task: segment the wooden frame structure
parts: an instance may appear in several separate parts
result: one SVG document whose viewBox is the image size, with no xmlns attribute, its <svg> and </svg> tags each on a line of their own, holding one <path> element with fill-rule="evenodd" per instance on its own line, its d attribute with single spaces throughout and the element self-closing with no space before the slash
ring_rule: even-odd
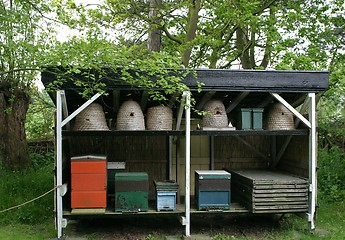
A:
<svg viewBox="0 0 345 240">
<path fill-rule="evenodd" d="M 167 171 L 168 178 L 172 180 L 172 151 L 173 137 L 185 137 L 185 183 L 183 187 L 185 192 L 184 209 L 178 208 L 175 213 L 182 215 L 181 221 L 185 228 L 185 235 L 190 236 L 191 213 L 203 213 L 203 211 L 197 212 L 191 209 L 190 196 L 191 178 L 190 174 L 191 160 L 191 136 L 210 136 L 210 170 L 214 169 L 214 138 L 221 136 L 232 136 L 250 146 L 252 150 L 256 151 L 255 147 L 251 146 L 241 137 L 246 136 L 273 136 L 286 136 L 278 154 L 274 146 L 272 152 L 276 152 L 271 157 L 273 167 L 277 166 L 288 146 L 293 136 L 308 136 L 309 147 L 308 166 L 308 195 L 309 202 L 307 216 L 310 229 L 315 229 L 315 218 L 317 186 L 316 177 L 317 160 L 316 153 L 317 149 L 316 108 L 317 94 L 321 93 L 328 88 L 328 72 L 318 71 L 273 71 L 235 70 L 196 69 L 198 81 L 204 83 L 203 91 L 198 94 L 196 80 L 191 74 L 184 79 L 190 90 L 183 93 L 182 100 L 189 106 L 191 95 L 197 100 L 196 108 L 201 110 L 206 101 L 214 97 L 223 99 L 226 104 L 227 112 L 231 112 L 234 108 L 241 105 L 255 107 L 265 107 L 273 101 L 279 101 L 293 113 L 296 118 L 295 126 L 301 122 L 308 128 L 285 131 L 270 131 L 266 130 L 254 131 L 203 131 L 191 129 L 191 120 L 193 113 L 189 107 L 185 108 L 181 104 L 176 115 L 176 129 L 169 131 L 92 131 L 80 132 L 70 131 L 70 122 L 84 109 L 103 95 L 98 93 L 85 102 L 75 91 L 76 87 L 72 85 L 74 79 L 69 79 L 69 84 L 65 84 L 56 93 L 51 95 L 56 104 L 56 173 L 55 177 L 57 189 L 55 194 L 56 226 L 59 238 L 63 236 L 62 230 L 67 226 L 67 218 L 71 216 L 70 212 L 64 209 L 63 199 L 68 191 L 68 185 L 64 178 L 64 169 L 63 164 L 64 150 L 63 138 L 71 136 L 166 136 L 168 140 L 168 158 Z M 133 87 L 128 85 L 108 82 L 105 91 L 112 91 L 112 97 L 110 101 L 115 109 L 119 107 L 121 90 L 127 93 L 133 91 Z M 44 71 L 42 75 L 42 81 L 46 87 L 56 79 L 56 75 L 50 71 Z M 225 212 L 247 213 L 249 211 L 242 207 L 238 207 Z M 143 107 L 147 104 L 147 96 L 143 90 L 139 95 Z M 181 122 L 185 123 L 185 128 L 181 130 Z M 308 108 L 308 118 L 304 115 Z M 151 214 L 149 212 L 137 214 Z M 300 107 L 299 112 L 295 107 Z M 170 105 L 174 105 L 173 99 Z M 105 214 L 117 214 L 109 212 Z M 164 211 L 159 214 L 166 214 Z M 185 112 L 183 121 L 183 112 Z"/>
</svg>

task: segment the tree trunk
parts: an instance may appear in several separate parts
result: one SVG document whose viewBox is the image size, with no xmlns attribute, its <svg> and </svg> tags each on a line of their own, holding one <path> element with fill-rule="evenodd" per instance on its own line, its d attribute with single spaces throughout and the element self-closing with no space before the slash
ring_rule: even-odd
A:
<svg viewBox="0 0 345 240">
<path fill-rule="evenodd" d="M 31 165 L 31 161 L 28 155 L 28 148 L 25 131 L 25 121 L 30 99 L 29 95 L 21 89 L 13 89 L 9 86 L 0 86 L 0 160 L 6 168 L 13 170 L 17 170 L 26 168 Z"/>
<path fill-rule="evenodd" d="M 158 14 L 159 12 L 158 10 L 161 4 L 161 0 L 150 0 L 150 5 L 149 18 L 151 19 L 150 30 L 148 40 L 148 51 L 151 52 L 160 52 L 161 44 L 161 31 L 159 28 L 160 18 Z"/>
<path fill-rule="evenodd" d="M 192 47 L 191 41 L 195 39 L 196 35 L 196 32 L 199 19 L 199 15 L 198 15 L 201 8 L 201 0 L 191 0 L 190 2 L 190 6 L 188 16 L 189 16 L 188 20 L 188 24 L 187 28 L 186 37 L 184 42 L 185 48 L 182 55 L 182 62 L 185 67 L 187 67 L 189 63 L 193 46 Z"/>
<path fill-rule="evenodd" d="M 250 40 L 249 42 L 246 35 L 247 32 L 248 31 L 242 28 L 238 28 L 236 31 L 236 46 L 239 52 L 240 52 L 240 56 L 241 64 L 243 69 L 252 69 L 252 65 L 250 59 L 249 51 L 251 44 Z"/>
</svg>

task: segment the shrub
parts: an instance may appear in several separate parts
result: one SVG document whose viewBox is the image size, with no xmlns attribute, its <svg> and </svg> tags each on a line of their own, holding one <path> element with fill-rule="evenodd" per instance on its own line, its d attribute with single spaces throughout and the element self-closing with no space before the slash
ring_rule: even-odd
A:
<svg viewBox="0 0 345 240">
<path fill-rule="evenodd" d="M 333 148 L 327 149 L 319 149 L 318 164 L 319 169 L 318 172 L 318 186 L 321 197 L 326 200 L 333 201 L 339 201 L 345 199 L 345 162 L 344 153 L 342 149 L 336 146 L 331 147 Z"/>
</svg>

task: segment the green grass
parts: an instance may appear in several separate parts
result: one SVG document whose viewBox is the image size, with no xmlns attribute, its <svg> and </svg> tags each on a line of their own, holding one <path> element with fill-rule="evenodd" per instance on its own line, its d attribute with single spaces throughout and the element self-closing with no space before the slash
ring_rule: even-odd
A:
<svg viewBox="0 0 345 240">
<path fill-rule="evenodd" d="M 45 193 L 54 187 L 53 160 L 53 154 L 49 152 L 42 154 L 31 154 L 34 163 L 34 167 L 23 171 L 9 171 L 0 168 L 0 239 L 42 239 L 55 236 L 54 225 L 54 193 L 52 192 L 45 196 L 35 201 L 9 211 L 1 212 L 1 211 L 21 204 L 31 200 Z"/>
<path fill-rule="evenodd" d="M 34 226 L 30 225 L 18 224 L 4 225 L 0 225 L 0 239 L 3 240 L 39 240 L 52 238 L 56 236 L 56 232 L 54 228 L 54 223 L 52 222 L 46 222 L 48 223 L 34 225 Z"/>
</svg>

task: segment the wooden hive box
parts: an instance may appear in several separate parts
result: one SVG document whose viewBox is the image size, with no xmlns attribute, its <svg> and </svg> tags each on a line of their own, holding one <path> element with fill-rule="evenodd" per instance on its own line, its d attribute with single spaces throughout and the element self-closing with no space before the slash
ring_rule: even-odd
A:
<svg viewBox="0 0 345 240">
<path fill-rule="evenodd" d="M 154 182 L 156 193 L 156 210 L 159 211 L 174 211 L 176 208 L 176 196 L 178 189 L 178 184 L 174 181 L 156 181 Z"/>
<path fill-rule="evenodd" d="M 307 212 L 308 208 L 308 194 L 307 181 L 308 180 L 277 172 L 260 170 L 240 170 L 231 172 L 232 175 L 233 195 L 238 201 L 246 206 L 252 213 L 269 213 L 302 212 Z"/>
<path fill-rule="evenodd" d="M 86 156 L 71 157 L 71 209 L 79 209 L 102 208 L 106 208 L 106 199 L 107 177 L 106 170 L 107 172 L 106 163 L 106 156 L 95 156 L 90 155 Z"/>
<path fill-rule="evenodd" d="M 148 193 L 149 187 L 148 178 L 148 174 L 144 172 L 123 172 L 121 173 L 115 173 L 115 211 L 120 212 L 133 212 L 148 211 Z"/>
<path fill-rule="evenodd" d="M 195 196 L 196 206 L 198 210 L 210 210 L 229 209 L 231 200 L 231 175 L 229 172 L 222 170 L 195 170 Z"/>
</svg>

